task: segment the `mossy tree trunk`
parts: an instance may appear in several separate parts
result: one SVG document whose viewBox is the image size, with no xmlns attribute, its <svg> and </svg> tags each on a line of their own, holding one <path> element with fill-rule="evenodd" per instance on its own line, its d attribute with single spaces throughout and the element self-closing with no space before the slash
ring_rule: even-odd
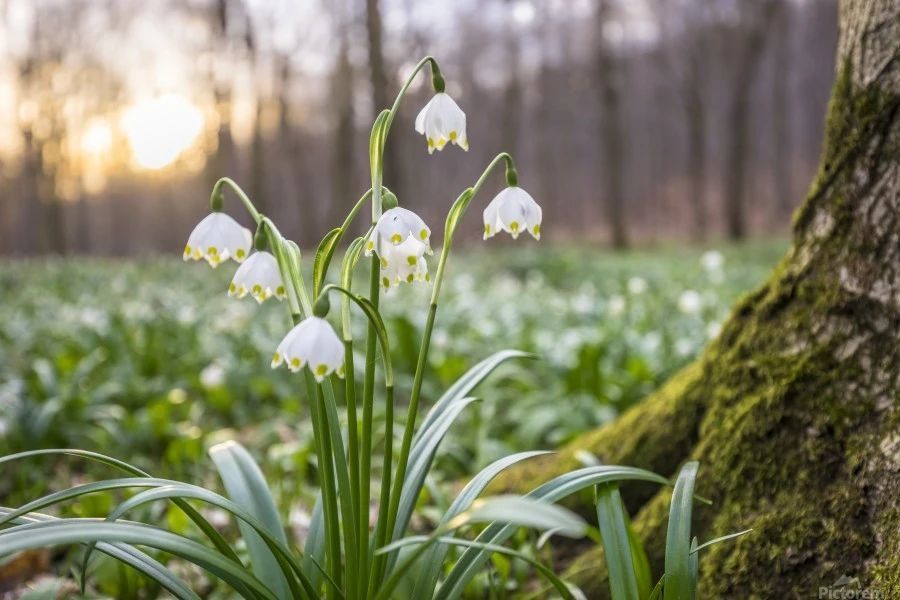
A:
<svg viewBox="0 0 900 600">
<path fill-rule="evenodd" d="M 702 462 L 697 492 L 714 500 L 712 507 L 698 507 L 693 525 L 700 541 L 750 527 L 754 533 L 703 552 L 700 591 L 703 598 L 810 598 L 842 576 L 859 577 L 862 587 L 881 592 L 883 598 L 900 598 L 900 46 L 900 5 L 894 0 L 849 0 L 841 4 L 837 78 L 829 110 L 825 145 L 818 175 L 794 222 L 794 243 L 767 283 L 738 304 L 718 339 L 700 357 L 649 398 L 615 422 L 584 435 L 552 457 L 510 472 L 502 485 L 510 489 L 526 490 L 551 475 L 577 467 L 576 450 L 588 449 L 607 463 L 634 465 L 672 476 L 688 458 Z M 657 574 L 662 570 L 669 492 L 631 487 L 626 498 Z M 592 548 L 569 565 L 566 577 L 582 586 L 591 599 L 606 595 L 602 551 Z"/>
</svg>

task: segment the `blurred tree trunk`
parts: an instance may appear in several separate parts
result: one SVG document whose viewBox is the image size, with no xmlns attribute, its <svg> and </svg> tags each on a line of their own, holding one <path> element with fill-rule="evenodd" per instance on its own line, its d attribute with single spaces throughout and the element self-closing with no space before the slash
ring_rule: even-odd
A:
<svg viewBox="0 0 900 600">
<path fill-rule="evenodd" d="M 745 238 L 747 231 L 745 207 L 748 184 L 746 174 L 750 154 L 751 94 L 763 53 L 767 30 L 779 0 L 751 0 L 744 5 L 748 14 L 734 69 L 734 78 L 732 82 L 730 104 L 728 110 L 728 124 L 732 129 L 725 160 L 724 193 L 728 237 L 733 240 Z"/>
<path fill-rule="evenodd" d="M 606 212 L 611 234 L 611 241 L 614 248 L 621 249 L 628 246 L 628 240 L 624 200 L 624 162 L 625 142 L 621 110 L 621 72 L 618 62 L 618 48 L 605 37 L 604 31 L 611 18 L 611 9 L 609 0 L 599 0 L 596 12 L 596 65 L 600 91 L 601 116 L 599 138 L 602 145 L 605 177 L 604 185 L 598 187 L 605 190 L 606 198 Z"/>
<path fill-rule="evenodd" d="M 215 72 L 215 66 L 213 66 L 212 83 L 216 112 L 218 117 L 217 146 L 209 165 L 209 173 L 210 185 L 223 176 L 234 176 L 235 172 L 234 147 L 231 129 L 232 95 L 231 82 L 223 80 L 223 74 Z M 214 43 L 226 45 L 229 31 L 229 15 L 228 0 L 216 0 L 212 8 L 211 23 Z"/>
<path fill-rule="evenodd" d="M 379 0 L 366 0 L 366 21 L 368 41 L 368 50 L 373 109 L 376 115 L 383 110 L 391 107 L 394 99 L 390 96 L 393 77 L 389 76 L 383 53 L 382 22 Z M 396 146 L 398 137 L 394 134 L 386 145 L 384 152 L 384 184 L 397 194 L 400 202 L 404 202 L 403 194 L 402 167 L 399 162 L 399 153 Z"/>
<path fill-rule="evenodd" d="M 775 211 L 776 224 L 780 224 L 790 214 L 792 189 L 792 148 L 790 130 L 792 104 L 789 94 L 789 81 L 791 69 L 791 54 L 789 50 L 789 37 L 791 21 L 791 6 L 786 3 L 779 3 L 772 21 L 772 44 L 773 64 L 772 87 L 772 142 L 773 188 L 775 199 Z"/>
<path fill-rule="evenodd" d="M 266 97 L 260 77 L 263 65 L 260 57 L 258 44 L 248 13 L 245 42 L 250 54 L 254 77 L 256 94 L 250 153 L 250 189 L 251 197 L 259 210 L 264 213 L 269 213 L 269 206 L 267 188 L 267 174 L 266 145 L 264 125 L 266 102 Z"/>
<path fill-rule="evenodd" d="M 500 124 L 501 130 L 501 146 L 515 157 L 519 156 L 517 144 L 523 109 L 522 88 L 520 69 L 521 50 L 519 37 L 520 33 L 515 30 L 514 25 L 515 21 L 510 14 L 507 21 L 506 43 L 507 49 L 507 56 L 506 69 L 508 78 L 501 98 L 502 104 L 498 112 L 502 115 Z"/>
<path fill-rule="evenodd" d="M 331 86 L 334 125 L 333 132 L 334 137 L 331 180 L 332 184 L 332 199 L 330 203 L 331 208 L 329 217 L 334 226 L 338 226 L 355 202 L 354 159 L 355 136 L 354 131 L 354 73 L 349 57 L 349 48 L 346 19 L 340 13 L 336 19 L 338 26 L 339 49 Z"/>
<path fill-rule="evenodd" d="M 690 184 L 690 199 L 693 215 L 693 237 L 696 242 L 706 239 L 708 228 L 706 205 L 707 159 L 706 144 L 706 120 L 704 100 L 703 67 L 706 46 L 702 45 L 690 52 L 688 58 L 688 69 L 683 92 L 688 134 L 688 143 L 687 162 Z"/>
<path fill-rule="evenodd" d="M 765 285 L 738 303 L 721 333 L 704 354 L 647 399 L 610 424 L 579 437 L 556 454 L 533 460 L 508 472 L 500 486 L 518 491 L 579 466 L 578 453 L 588 450 L 605 463 L 640 466 L 670 477 L 686 459 L 701 461 L 697 492 L 713 500 L 712 506 L 697 505 L 693 527 L 700 540 L 752 527 L 751 535 L 712 547 L 700 557 L 700 595 L 707 598 L 807 598 L 844 575 L 859 578 L 863 588 L 886 598 L 900 598 L 900 343 L 900 86 L 900 53 L 896 44 L 900 7 L 892 0 L 848 0 L 841 3 L 838 61 L 819 172 L 794 220 L 794 243 Z M 628 484 L 622 489 L 655 573 L 662 572 L 670 490 Z M 580 585 L 589 598 L 607 598 L 602 551 L 593 547 L 572 563 L 564 578 Z"/>
<path fill-rule="evenodd" d="M 537 81 L 539 91 L 537 111 L 537 122 L 542 143 L 536 145 L 536 155 L 541 198 L 549 199 L 558 195 L 561 183 L 557 181 L 559 169 L 559 150 L 556 142 L 562 125 L 560 121 L 564 116 L 555 110 L 553 100 L 556 96 L 554 85 L 554 70 L 549 51 L 553 33 L 550 26 L 552 18 L 547 7 L 543 6 L 538 16 L 540 44 L 543 54 Z M 573 207 L 569 206 L 566 210 L 568 216 L 575 212 Z"/>
</svg>

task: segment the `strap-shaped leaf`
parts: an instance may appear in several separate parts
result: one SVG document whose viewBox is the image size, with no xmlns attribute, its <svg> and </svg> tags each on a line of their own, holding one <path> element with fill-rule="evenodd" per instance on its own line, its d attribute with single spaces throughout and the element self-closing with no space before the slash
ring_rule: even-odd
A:
<svg viewBox="0 0 900 600">
<path fill-rule="evenodd" d="M 563 581 L 548 567 L 536 559 L 521 552 L 502 546 L 444 536 L 436 538 L 431 538 L 424 536 L 412 536 L 395 542 L 383 550 L 391 552 L 410 545 L 418 545 L 422 546 L 404 562 L 404 568 L 397 571 L 391 579 L 387 581 L 379 594 L 378 599 L 389 598 L 390 593 L 399 581 L 407 566 L 423 554 L 423 550 L 434 544 L 453 545 L 480 550 L 489 554 L 496 553 L 512 556 L 526 562 L 531 565 L 556 588 L 563 599 L 570 600 L 576 600 L 585 596 L 574 586 Z M 424 598 L 428 596 L 414 596 L 414 598 Z"/>
<path fill-rule="evenodd" d="M 157 583 L 180 600 L 201 600 L 198 596 L 179 578 L 164 565 L 150 556 L 134 547 L 123 543 L 116 543 L 100 542 L 93 545 L 99 551 L 133 568 L 140 573 Z M 10 520 L 16 524 L 44 522 L 59 520 L 55 517 L 38 513 L 28 513 L 30 514 Z M 7 516 L 13 509 L 0 508 L 0 516 Z"/>
<path fill-rule="evenodd" d="M 393 534 L 392 539 L 399 539 L 406 530 L 416 502 L 424 485 L 426 477 L 430 469 L 439 446 L 455 420 L 467 406 L 477 399 L 469 397 L 460 399 L 450 404 L 447 409 L 433 424 L 428 430 L 422 431 L 420 442 L 413 447 L 409 456 L 409 464 L 401 494 L 399 508 Z"/>
<path fill-rule="evenodd" d="M 453 384 L 446 391 L 439 399 L 425 417 L 413 442 L 413 448 L 418 444 L 423 433 L 428 430 L 447 408 L 455 400 L 466 396 L 486 377 L 503 362 L 515 358 L 526 358 L 533 359 L 537 357 L 533 354 L 516 350 L 502 350 L 484 359 L 470 369 Z"/>
<path fill-rule="evenodd" d="M 115 458 L 99 453 L 77 449 L 39 449 L 0 457 L 0 464 L 39 456 L 56 455 L 65 455 L 78 457 L 112 466 L 132 475 L 140 477 L 151 477 L 148 473 L 130 464 Z M 172 502 L 182 510 L 191 521 L 195 523 L 205 536 L 211 540 L 218 551 L 234 562 L 240 563 L 239 559 L 223 536 L 194 508 L 182 500 L 175 500 Z"/>
<path fill-rule="evenodd" d="M 255 517 L 265 526 L 271 536 L 282 544 L 287 545 L 286 537 L 273 500 L 261 471 L 246 449 L 236 442 L 231 441 L 216 445 L 210 449 L 209 453 L 219 473 L 229 497 Z M 247 546 L 253 571 L 261 581 L 265 581 L 278 597 L 285 598 L 288 594 L 288 584 L 279 567 L 278 562 L 266 543 L 254 529 L 244 521 L 239 521 L 238 524 Z"/>
<path fill-rule="evenodd" d="M 468 508 L 475 499 L 479 496 L 495 477 L 507 468 L 523 460 L 548 453 L 547 451 L 531 451 L 518 453 L 498 459 L 483 469 L 468 483 L 454 500 L 442 518 L 438 527 L 445 525 L 448 521 Z M 434 592 L 449 548 L 446 544 L 432 546 L 424 557 L 424 563 L 421 567 L 412 596 L 416 598 L 431 598 Z"/>
<path fill-rule="evenodd" d="M 23 524 L 0 532 L 0 555 L 51 546 L 105 542 L 119 542 L 156 548 L 192 562 L 236 588 L 245 586 L 255 594 L 266 600 L 278 600 L 287 596 L 277 596 L 265 585 L 243 566 L 192 540 L 161 529 L 142 524 L 126 522 L 110 522 L 92 519 L 62 519 L 54 521 Z"/>
<path fill-rule="evenodd" d="M 596 511 L 606 563 L 612 600 L 634 600 L 641 597 L 632 557 L 632 552 L 624 508 L 617 484 L 608 483 L 597 487 Z"/>
<path fill-rule="evenodd" d="M 587 524 L 581 517 L 569 510 L 557 505 L 522 496 L 510 495 L 501 495 L 477 500 L 470 509 L 451 519 L 447 525 L 451 530 L 475 523 L 507 522 L 519 526 L 542 530 L 554 530 L 557 534 L 576 539 L 583 537 L 587 531 Z"/>
<path fill-rule="evenodd" d="M 290 586 L 293 598 L 306 596 L 314 599 L 317 594 L 296 557 L 287 546 L 273 537 L 264 524 L 242 507 L 222 496 L 198 486 L 187 484 L 174 484 L 148 490 L 135 495 L 121 503 L 110 513 L 106 520 L 113 521 L 119 519 L 128 512 L 142 505 L 164 499 L 192 499 L 201 501 L 226 511 L 247 524 L 262 538 L 275 557 Z M 296 587 L 295 576 L 303 587 L 303 591 Z"/>
<path fill-rule="evenodd" d="M 310 524 L 304 548 L 303 566 L 314 588 L 318 590 L 323 582 L 318 570 L 314 568 L 314 563 L 322 564 L 325 557 L 325 530 L 324 515 L 322 503 L 322 494 L 319 490 L 310 520 Z"/>
<path fill-rule="evenodd" d="M 670 506 L 665 555 L 665 600 L 694 600 L 694 585 L 692 573 L 691 540 L 691 525 L 694 487 L 699 463 L 691 460 L 682 467 L 676 481 Z"/>
<path fill-rule="evenodd" d="M 557 502 L 570 495 L 583 489 L 600 484 L 617 481 L 646 481 L 666 485 L 670 483 L 666 478 L 646 470 L 629 467 L 600 465 L 576 470 L 559 476 L 533 490 L 526 497 L 546 502 Z M 448 599 L 459 598 L 466 586 L 489 558 L 489 554 L 470 548 L 463 553 L 448 575 L 438 592 L 437 598 Z M 482 543 L 501 544 L 515 532 L 515 526 L 502 523 L 494 523 L 485 528 L 475 540 Z"/>
</svg>

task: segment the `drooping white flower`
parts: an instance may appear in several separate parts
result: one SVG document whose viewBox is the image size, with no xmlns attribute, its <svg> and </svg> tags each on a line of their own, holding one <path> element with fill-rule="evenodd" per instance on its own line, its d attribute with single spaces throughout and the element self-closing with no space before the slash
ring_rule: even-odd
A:
<svg viewBox="0 0 900 600">
<path fill-rule="evenodd" d="M 196 260 L 205 259 L 214 268 L 230 258 L 240 263 L 248 256 L 252 243 L 252 233 L 227 214 L 220 212 L 213 212 L 202 220 L 193 230 L 185 247 L 183 255 L 184 260 L 192 259 Z"/>
<path fill-rule="evenodd" d="M 724 256 L 719 251 L 711 250 L 704 253 L 701 257 L 700 261 L 703 268 L 707 271 L 712 272 L 721 270 L 724 263 Z"/>
<path fill-rule="evenodd" d="M 703 302 L 701 295 L 697 291 L 691 290 L 686 290 L 679 296 L 678 303 L 678 308 L 682 313 L 691 315 L 694 314 L 698 314 L 702 308 Z"/>
<path fill-rule="evenodd" d="M 409 236 L 405 241 L 397 245 L 387 244 L 379 255 L 381 266 L 381 281 L 383 288 L 388 289 L 402 283 L 412 283 L 418 281 L 430 281 L 427 264 L 424 255 L 426 249 L 425 245 Z"/>
<path fill-rule="evenodd" d="M 540 207 L 528 192 L 517 186 L 508 186 L 493 199 L 484 210 L 484 239 L 488 239 L 500 231 L 507 231 L 516 239 L 521 232 L 526 230 L 536 239 L 540 239 L 542 214 Z"/>
<path fill-rule="evenodd" d="M 281 276 L 277 261 L 271 253 L 263 251 L 257 251 L 239 266 L 229 287 L 228 295 L 243 298 L 249 293 L 257 302 L 261 303 L 273 296 L 279 300 L 283 300 L 286 296 L 285 288 Z"/>
<path fill-rule="evenodd" d="M 386 290 L 403 283 L 412 283 L 416 281 L 431 281 L 428 272 L 428 264 L 425 260 L 425 245 L 409 236 L 403 243 L 395 245 L 389 243 L 378 256 L 381 263 L 381 284 Z"/>
<path fill-rule="evenodd" d="M 468 141 L 466 131 L 466 115 L 449 95 L 443 92 L 439 92 L 424 106 L 418 114 L 415 123 L 415 130 L 426 137 L 429 154 L 433 153 L 435 149 L 441 151 L 448 142 L 452 142 L 464 150 L 468 151 Z"/>
<path fill-rule="evenodd" d="M 626 309 L 626 301 L 624 297 L 617 294 L 612 296 L 609 300 L 608 305 L 608 313 L 612 316 L 618 316 L 624 313 Z"/>
<path fill-rule="evenodd" d="M 284 364 L 293 372 L 297 372 L 307 365 L 316 380 L 320 382 L 333 372 L 343 378 L 344 347 L 331 325 L 323 318 L 312 316 L 305 319 L 291 330 L 283 339 L 277 348 L 271 363 L 272 369 Z"/>
<path fill-rule="evenodd" d="M 633 295 L 639 295 L 646 291 L 647 287 L 647 283 L 646 280 L 639 276 L 635 276 L 628 279 L 627 285 L 628 291 Z"/>
<path fill-rule="evenodd" d="M 389 252 L 391 246 L 396 246 L 405 242 L 409 237 L 425 246 L 425 251 L 429 254 L 433 253 L 430 246 L 430 230 L 421 218 L 413 212 L 402 207 L 395 207 L 384 212 L 379 219 L 368 238 L 365 249 L 365 255 L 370 257 L 373 252 L 382 257 Z"/>
</svg>

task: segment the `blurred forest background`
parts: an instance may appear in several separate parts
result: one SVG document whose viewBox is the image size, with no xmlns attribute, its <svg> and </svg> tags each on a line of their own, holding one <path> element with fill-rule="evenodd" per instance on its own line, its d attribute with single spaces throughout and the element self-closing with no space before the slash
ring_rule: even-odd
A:
<svg viewBox="0 0 900 600">
<path fill-rule="evenodd" d="M 454 2 L 399 0 L 0 0 L 0 253 L 17 256 L 44 253 L 137 254 L 179 252 L 190 229 L 205 212 L 211 182 L 226 174 L 237 180 L 285 232 L 307 247 L 338 222 L 368 185 L 367 136 L 375 113 L 389 104 L 408 69 L 425 53 L 439 58 L 451 93 L 467 114 L 471 152 L 447 149 L 440 160 L 430 160 L 411 123 L 431 92 L 423 76 L 402 111 L 388 148 L 386 184 L 436 228 L 453 199 L 498 151 L 509 150 L 518 158 L 521 181 L 545 207 L 545 231 L 552 240 L 575 238 L 621 246 L 659 240 L 733 239 L 785 231 L 816 165 L 823 128 L 822 117 L 832 81 L 837 29 L 836 0 L 462 0 Z M 472 213 L 471 236 L 482 230 Z"/>
</svg>

